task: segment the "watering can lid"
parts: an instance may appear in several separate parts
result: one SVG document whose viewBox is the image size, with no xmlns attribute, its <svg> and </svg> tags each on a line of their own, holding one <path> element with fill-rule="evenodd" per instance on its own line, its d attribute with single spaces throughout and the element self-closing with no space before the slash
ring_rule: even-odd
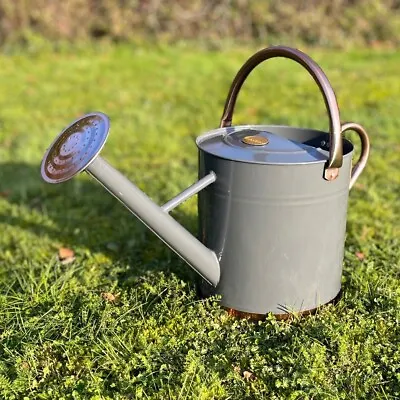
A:
<svg viewBox="0 0 400 400">
<path fill-rule="evenodd" d="M 302 164 L 328 161 L 329 155 L 329 150 L 322 142 L 320 147 L 316 147 L 281 136 L 268 131 L 268 126 L 245 125 L 247 126 L 235 126 L 217 129 L 207 133 L 197 138 L 196 142 L 199 148 L 207 153 L 230 160 L 250 163 L 265 164 Z M 280 127 L 278 128 L 292 129 L 288 127 Z"/>
</svg>

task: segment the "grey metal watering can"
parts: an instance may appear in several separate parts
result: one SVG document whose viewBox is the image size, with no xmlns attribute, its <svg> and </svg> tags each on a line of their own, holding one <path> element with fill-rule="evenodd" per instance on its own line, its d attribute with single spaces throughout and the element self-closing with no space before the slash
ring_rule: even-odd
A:
<svg viewBox="0 0 400 400">
<path fill-rule="evenodd" d="M 354 123 L 341 124 L 336 97 L 325 74 L 313 60 L 299 50 L 281 46 L 265 48 L 253 55 L 240 69 L 231 86 L 219 128 L 199 136 L 196 141 L 199 151 L 199 181 L 160 207 L 103 159 L 99 155 L 109 133 L 109 118 L 101 113 L 90 113 L 75 121 L 58 136 L 44 155 L 41 168 L 42 179 L 50 183 L 64 182 L 84 170 L 89 173 L 175 252 L 202 276 L 203 280 L 201 287 L 203 295 L 220 294 L 222 306 L 241 316 L 262 316 L 270 312 L 282 316 L 291 312 L 308 312 L 335 299 L 340 294 L 348 195 L 350 189 L 366 165 L 369 153 L 369 139 L 363 127 Z M 260 63 L 275 56 L 289 58 L 302 65 L 312 76 L 322 92 L 330 123 L 329 132 L 284 126 L 258 125 L 231 126 L 231 121 L 238 93 L 247 76 Z M 169 211 L 196 193 L 198 197 L 200 240 L 193 236 L 169 215 Z M 357 132 L 361 140 L 361 156 L 352 168 L 353 145 L 341 135 L 348 130 Z"/>
</svg>

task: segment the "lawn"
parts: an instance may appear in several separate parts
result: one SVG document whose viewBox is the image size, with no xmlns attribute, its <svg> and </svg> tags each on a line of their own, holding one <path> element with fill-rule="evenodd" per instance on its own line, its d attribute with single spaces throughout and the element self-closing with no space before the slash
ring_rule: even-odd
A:
<svg viewBox="0 0 400 400">
<path fill-rule="evenodd" d="M 400 267 L 399 263 L 400 211 L 400 53 L 388 50 L 344 52 L 312 49 L 307 52 L 324 68 L 337 94 L 343 121 L 350 120 L 363 124 L 370 134 L 372 149 L 368 166 L 350 194 L 343 278 L 343 296 L 338 305 L 323 308 L 315 315 L 282 322 L 271 316 L 259 323 L 229 318 L 216 299 L 201 300 L 196 293 L 196 274 L 85 173 L 63 185 L 46 185 L 40 178 L 40 160 L 46 148 L 61 129 L 83 113 L 102 110 L 111 117 L 111 133 L 102 155 L 161 205 L 197 179 L 197 152 L 194 137 L 217 126 L 230 83 L 239 67 L 257 48 L 229 48 L 221 52 L 192 47 L 97 46 L 21 52 L 0 55 L 0 399 L 395 399 L 400 398 Z M 322 97 L 309 75 L 298 65 L 287 60 L 271 60 L 257 69 L 241 91 L 234 123 L 274 123 L 325 129 L 329 128 Z M 174 217 L 196 234 L 196 199 L 189 200 L 173 212 Z M 74 262 L 59 262 L 58 251 L 63 246 L 76 252 Z M 347 135 L 360 149 L 356 134 Z"/>
</svg>

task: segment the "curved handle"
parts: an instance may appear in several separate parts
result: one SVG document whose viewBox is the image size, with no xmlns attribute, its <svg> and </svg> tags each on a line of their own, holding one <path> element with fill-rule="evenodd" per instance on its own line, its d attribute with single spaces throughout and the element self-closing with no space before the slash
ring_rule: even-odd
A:
<svg viewBox="0 0 400 400">
<path fill-rule="evenodd" d="M 276 57 L 282 57 L 292 59 L 304 67 L 311 75 L 321 90 L 329 117 L 330 121 L 330 151 L 329 160 L 324 175 L 325 179 L 329 180 L 333 180 L 337 177 L 343 161 L 343 144 L 341 134 L 341 126 L 338 106 L 335 94 L 326 75 L 318 65 L 308 56 L 299 50 L 293 48 L 282 46 L 273 46 L 259 51 L 249 58 L 239 71 L 233 81 L 228 94 L 220 124 L 220 127 L 226 127 L 231 126 L 233 113 L 238 94 L 244 82 L 252 70 L 259 64 L 268 59 Z"/>
<path fill-rule="evenodd" d="M 349 189 L 351 189 L 365 167 L 369 156 L 370 146 L 370 142 L 367 133 L 364 128 L 360 125 L 356 123 L 348 122 L 343 124 L 341 129 L 343 133 L 348 130 L 352 130 L 356 132 L 359 136 L 361 141 L 361 153 L 359 158 L 357 162 L 353 167 L 351 171 L 351 176 L 350 180 Z"/>
</svg>

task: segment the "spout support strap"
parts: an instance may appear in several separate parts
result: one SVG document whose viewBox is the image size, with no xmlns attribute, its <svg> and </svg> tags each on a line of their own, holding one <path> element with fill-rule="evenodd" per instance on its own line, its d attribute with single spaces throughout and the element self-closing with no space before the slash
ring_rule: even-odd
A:
<svg viewBox="0 0 400 400">
<path fill-rule="evenodd" d="M 187 200 L 191 197 L 199 192 L 203 189 L 211 184 L 216 181 L 216 175 L 212 170 L 210 173 L 201 179 L 197 182 L 186 189 L 170 200 L 162 206 L 161 205 L 162 210 L 169 213 L 169 212 L 180 204 Z"/>
</svg>

